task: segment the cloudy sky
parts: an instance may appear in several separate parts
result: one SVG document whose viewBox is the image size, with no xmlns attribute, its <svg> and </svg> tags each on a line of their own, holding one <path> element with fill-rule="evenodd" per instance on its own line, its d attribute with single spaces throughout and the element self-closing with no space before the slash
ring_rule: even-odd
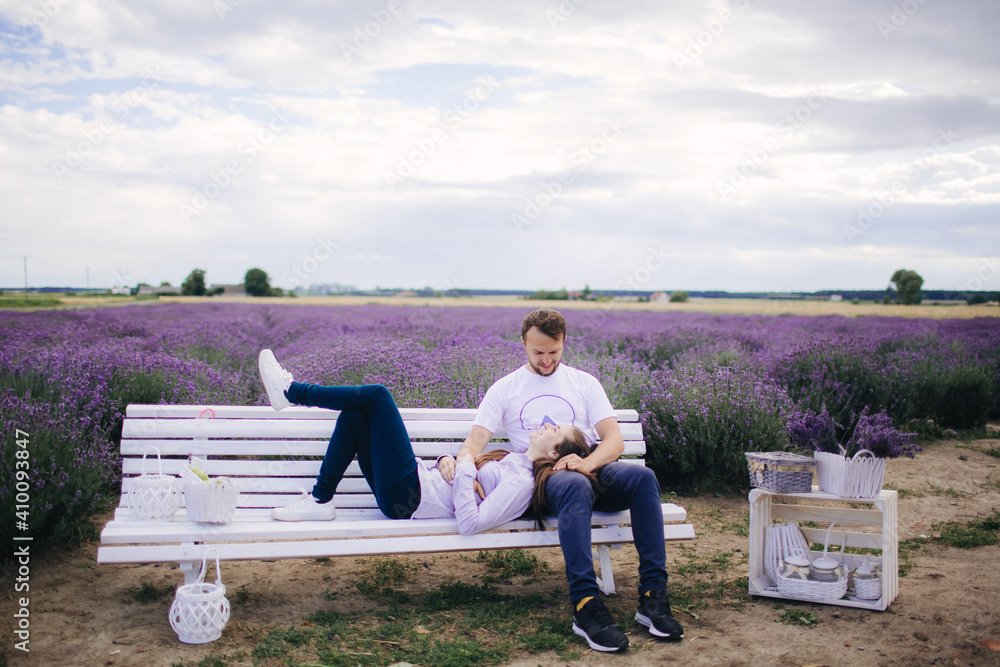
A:
<svg viewBox="0 0 1000 667">
<path fill-rule="evenodd" d="M 313 283 L 447 288 L 610 288 L 780 291 L 883 288 L 896 268 L 915 269 L 929 288 L 1000 289 L 1000 4 L 992 0 L 688 1 L 513 0 L 501 3 L 416 0 L 345 2 L 230 0 L 8 0 L 0 12 L 0 286 L 20 286 L 26 259 L 30 285 L 179 284 L 194 267 L 204 268 L 210 283 L 240 282 L 247 268 L 260 267 L 285 289 Z"/>
</svg>

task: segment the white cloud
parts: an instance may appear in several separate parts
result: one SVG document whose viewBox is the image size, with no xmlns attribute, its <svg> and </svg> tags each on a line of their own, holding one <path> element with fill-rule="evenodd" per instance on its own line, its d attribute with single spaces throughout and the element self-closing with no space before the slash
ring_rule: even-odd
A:
<svg viewBox="0 0 1000 667">
<path fill-rule="evenodd" d="M 86 269 L 128 271 L 146 280 L 179 282 L 197 264 L 217 282 L 237 282 L 251 263 L 279 276 L 314 249 L 317 236 L 332 234 L 341 245 L 338 261 L 324 262 L 312 277 L 333 283 L 443 286 L 446 279 L 477 287 L 614 287 L 659 242 L 679 249 L 654 288 L 741 289 L 881 287 L 884 265 L 928 266 L 927 287 L 956 284 L 985 247 L 999 246 L 1000 158 L 1000 59 L 994 33 L 1000 9 L 978 3 L 927 3 L 900 18 L 889 0 L 789 7 L 769 0 L 615 5 L 517 2 L 486 6 L 449 2 L 344 4 L 284 3 L 280 9 L 226 0 L 221 17 L 212 4 L 187 0 L 159 5 L 130 0 L 58 0 L 47 4 L 20 2 L 0 10 L 5 78 L 0 85 L 0 189 L 5 205 L 4 254 L 38 256 L 38 284 L 80 284 Z M 858 239 L 842 229 L 879 202 L 885 208 Z M 0 285 L 19 284 L 18 267 L 6 260 L 0 267 Z"/>
</svg>

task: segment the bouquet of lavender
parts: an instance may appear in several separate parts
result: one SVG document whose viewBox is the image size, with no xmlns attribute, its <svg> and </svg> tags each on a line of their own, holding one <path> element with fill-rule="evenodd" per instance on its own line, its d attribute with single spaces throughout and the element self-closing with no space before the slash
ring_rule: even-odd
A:
<svg viewBox="0 0 1000 667">
<path fill-rule="evenodd" d="M 884 410 L 871 416 L 867 406 L 846 426 L 837 423 L 827 411 L 824 405 L 819 413 L 809 410 L 789 417 L 786 429 L 791 445 L 808 452 L 824 452 L 852 457 L 862 450 L 871 451 L 874 456 L 880 458 L 913 457 L 922 449 L 914 443 L 918 434 L 901 431 L 894 426 L 888 413 Z"/>
<path fill-rule="evenodd" d="M 865 498 L 879 496 L 884 478 L 886 459 L 901 456 L 913 457 L 920 448 L 912 442 L 917 434 L 901 432 L 893 426 L 891 419 L 884 410 L 875 415 L 869 415 L 867 406 L 852 421 L 850 435 L 845 442 L 838 441 L 837 432 L 848 430 L 833 419 L 823 406 L 820 413 L 809 411 L 789 419 L 787 429 L 790 441 L 797 447 L 814 452 L 819 490 L 842 497 Z"/>
</svg>

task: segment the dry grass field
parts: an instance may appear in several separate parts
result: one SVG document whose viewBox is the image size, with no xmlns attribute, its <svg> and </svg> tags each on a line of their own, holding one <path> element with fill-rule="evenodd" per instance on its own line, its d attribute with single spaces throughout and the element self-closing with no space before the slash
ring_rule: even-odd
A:
<svg viewBox="0 0 1000 667">
<path fill-rule="evenodd" d="M 153 305 L 159 303 L 265 303 L 273 305 L 317 305 L 338 306 L 375 304 L 416 307 L 440 307 L 461 306 L 484 307 L 510 307 L 528 310 L 540 307 L 552 307 L 563 310 L 604 310 L 610 312 L 635 310 L 772 316 L 783 315 L 798 315 L 809 316 L 838 315 L 846 317 L 877 316 L 938 319 L 988 317 L 1000 317 L 1000 307 L 993 303 L 970 306 L 963 303 L 930 303 L 913 306 L 886 305 L 870 302 L 854 304 L 847 301 L 764 299 L 713 299 L 695 298 L 685 303 L 655 303 L 628 301 L 548 301 L 530 300 L 513 297 L 382 297 L 356 296 L 315 296 L 270 298 L 250 297 L 177 297 L 141 298 L 116 296 L 74 297 L 54 297 L 45 305 L 19 306 L 19 298 L 9 297 L 0 299 L 0 309 L 13 308 L 19 310 L 68 309 L 119 306 L 133 304 Z"/>
<path fill-rule="evenodd" d="M 542 307 L 552 307 L 562 310 L 582 309 L 616 311 L 641 310 L 753 315 L 837 315 L 852 317 L 876 315 L 885 316 L 938 319 L 984 317 L 1000 317 L 1000 308 L 995 304 L 970 305 L 962 304 L 903 306 L 868 303 L 854 304 L 844 301 L 741 299 L 693 299 L 685 303 L 656 304 L 644 302 L 540 301 L 505 297 L 439 298 L 404 297 L 308 296 L 291 298 L 287 297 L 265 299 L 268 303 L 306 305 L 359 305 L 374 304 L 422 307 L 459 306 L 514 307 L 526 310 Z M 189 302 L 213 299 L 193 297 L 160 297 L 159 302 Z M 250 297 L 226 298 L 227 302 L 259 303 L 263 299 Z M 84 299 L 73 299 L 80 303 Z"/>
</svg>

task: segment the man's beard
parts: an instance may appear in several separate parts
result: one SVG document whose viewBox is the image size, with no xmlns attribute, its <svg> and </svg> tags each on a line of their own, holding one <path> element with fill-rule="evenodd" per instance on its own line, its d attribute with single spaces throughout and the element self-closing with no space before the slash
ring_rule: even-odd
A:
<svg viewBox="0 0 1000 667">
<path fill-rule="evenodd" d="M 557 361 L 548 372 L 544 372 L 540 367 L 533 362 L 529 360 L 529 364 L 536 374 L 546 377 L 551 376 L 559 366 L 562 361 Z"/>
</svg>

